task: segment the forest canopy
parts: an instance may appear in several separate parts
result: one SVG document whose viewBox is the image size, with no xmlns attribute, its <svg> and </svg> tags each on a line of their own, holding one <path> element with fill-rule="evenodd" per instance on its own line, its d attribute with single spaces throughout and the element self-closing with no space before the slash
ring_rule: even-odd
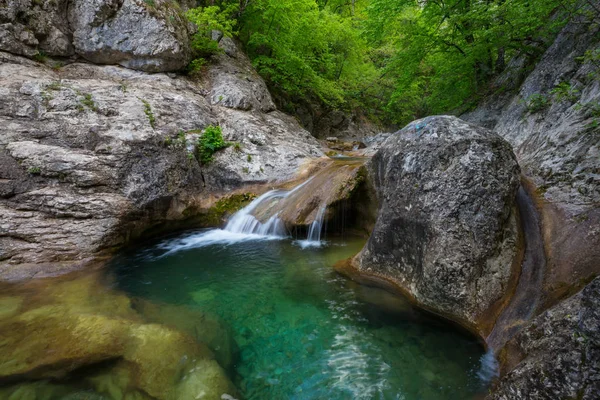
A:
<svg viewBox="0 0 600 400">
<path fill-rule="evenodd" d="M 531 65 L 549 45 L 556 34 L 572 15 L 589 9 L 584 2 L 570 0 L 256 0 L 222 1 L 210 0 L 187 14 L 200 28 L 195 41 L 201 57 L 214 50 L 208 40 L 211 30 L 215 29 L 239 38 L 257 70 L 277 96 L 286 100 L 285 107 L 292 109 L 298 99 L 311 99 L 330 109 L 359 110 L 382 123 L 400 125 L 427 115 L 463 111 L 474 105 L 481 96 L 489 93 L 491 80 L 510 65 L 509 61 L 517 56 Z"/>
</svg>

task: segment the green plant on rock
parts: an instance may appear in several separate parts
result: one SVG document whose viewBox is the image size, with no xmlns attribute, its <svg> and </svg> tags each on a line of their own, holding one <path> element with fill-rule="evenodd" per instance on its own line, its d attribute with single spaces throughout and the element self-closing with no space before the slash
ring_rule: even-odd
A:
<svg viewBox="0 0 600 400">
<path fill-rule="evenodd" d="M 229 37 L 233 36 L 234 28 L 237 23 L 236 19 L 232 18 L 233 14 L 238 10 L 238 5 L 234 3 L 232 4 L 225 4 L 221 7 L 214 5 L 206 7 L 199 7 L 191 9 L 185 14 L 189 21 L 195 25 L 197 30 L 193 36 L 191 42 L 191 46 L 194 53 L 193 55 L 195 59 L 209 57 L 222 51 L 218 46 L 218 42 L 212 39 L 212 31 L 219 31 L 225 36 Z"/>
<path fill-rule="evenodd" d="M 249 153 L 247 156 L 247 161 L 250 162 L 252 161 L 252 157 Z"/>
<path fill-rule="evenodd" d="M 578 99 L 580 94 L 579 90 L 575 88 L 567 82 L 562 82 L 549 92 L 554 96 L 557 101 L 561 102 L 566 100 L 572 103 L 576 102 Z"/>
<path fill-rule="evenodd" d="M 527 99 L 526 104 L 527 111 L 531 114 L 538 113 L 548 108 L 551 103 L 548 97 L 544 95 L 540 94 L 533 94 Z"/>
<path fill-rule="evenodd" d="M 186 68 L 186 73 L 190 76 L 195 76 L 199 74 L 204 66 L 208 63 L 207 62 L 204 58 L 196 58 L 189 63 Z"/>
<path fill-rule="evenodd" d="M 143 99 L 139 99 L 143 104 L 144 108 L 144 112 L 146 115 L 150 124 L 150 125 L 153 129 L 155 128 L 156 120 L 150 104 L 149 103 L 149 102 Z"/>
<path fill-rule="evenodd" d="M 90 93 L 81 93 L 79 94 L 83 97 L 80 101 L 81 105 L 88 107 L 91 110 L 95 112 L 98 111 L 97 107 Z"/>
<path fill-rule="evenodd" d="M 225 142 L 223 138 L 221 128 L 217 126 L 210 125 L 205 129 L 203 133 L 199 138 L 197 144 L 197 149 L 198 157 L 202 164 L 208 164 L 213 160 L 213 156 L 217 151 L 227 147 L 230 143 Z"/>
<path fill-rule="evenodd" d="M 41 173 L 41 171 L 40 167 L 34 166 L 28 168 L 27 172 L 32 175 L 40 175 Z"/>
<path fill-rule="evenodd" d="M 38 62 L 43 63 L 45 63 L 48 59 L 48 57 L 45 52 L 41 51 L 38 52 L 38 53 L 33 56 L 33 59 Z"/>
</svg>

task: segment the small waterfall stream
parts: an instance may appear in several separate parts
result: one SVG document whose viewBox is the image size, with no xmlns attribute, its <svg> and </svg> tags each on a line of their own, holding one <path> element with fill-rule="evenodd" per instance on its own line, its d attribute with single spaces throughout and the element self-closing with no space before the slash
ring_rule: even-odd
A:
<svg viewBox="0 0 600 400">
<path fill-rule="evenodd" d="M 287 236 L 286 228 L 283 223 L 278 217 L 277 213 L 271 216 L 265 223 L 261 223 L 252 213 L 258 206 L 264 203 L 275 202 L 287 197 L 291 192 L 280 190 L 272 190 L 262 195 L 253 201 L 248 205 L 233 215 L 223 230 L 234 233 L 243 234 L 248 234 L 264 236 L 268 236 L 283 237 Z"/>
</svg>

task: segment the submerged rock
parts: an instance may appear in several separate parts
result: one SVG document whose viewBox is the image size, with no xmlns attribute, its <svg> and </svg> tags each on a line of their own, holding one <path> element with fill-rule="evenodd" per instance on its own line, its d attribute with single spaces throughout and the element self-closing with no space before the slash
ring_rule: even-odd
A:
<svg viewBox="0 0 600 400">
<path fill-rule="evenodd" d="M 11 303 L 10 299 L 19 299 L 20 314 L 5 314 L 0 321 L 0 381 L 16 381 L 24 379 L 68 379 L 76 376 L 79 384 L 111 399 L 147 400 L 191 400 L 204 391 L 207 399 L 220 399 L 223 394 L 236 396 L 236 390 L 208 347 L 197 337 L 169 326 L 146 322 L 131 306 L 126 296 L 110 289 L 99 273 L 84 276 L 59 278 L 45 282 L 33 281 L 9 290 L 7 295 L 0 297 L 0 303 Z M 20 385 L 1 389 L 0 393 L 18 399 L 30 397 L 35 400 L 36 393 L 53 393 L 58 392 L 75 396 L 73 387 L 67 384 L 49 387 L 41 383 L 35 385 Z M 223 331 L 210 331 L 216 325 L 206 324 L 202 337 L 212 338 L 214 345 L 226 345 L 225 338 L 217 338 Z M 81 372 L 83 367 L 88 368 L 86 373 Z"/>
<path fill-rule="evenodd" d="M 494 400 L 506 400 L 528 398 L 553 399 L 573 399 L 590 400 L 600 398 L 600 278 L 596 278 L 580 292 L 534 318 L 518 335 L 508 342 L 500 355 L 504 357 L 506 373 L 490 395 L 485 399 Z"/>
<path fill-rule="evenodd" d="M 165 304 L 158 304 L 140 299 L 136 299 L 134 303 L 135 309 L 142 314 L 147 321 L 163 324 L 186 333 L 197 341 L 206 344 L 215 354 L 217 360 L 221 366 L 227 369 L 232 367 L 239 350 L 230 329 L 224 323 L 215 316 L 203 312 L 197 309 L 193 309 L 185 306 Z"/>
<path fill-rule="evenodd" d="M 489 130 L 472 125 L 453 117 L 437 116 L 415 121 L 387 139 L 368 165 L 369 176 L 376 191 L 380 206 L 376 224 L 370 239 L 354 261 L 359 274 L 390 282 L 411 296 L 421 305 L 476 329 L 488 330 L 498 311 L 498 304 L 508 291 L 516 249 L 517 230 L 513 208 L 517 188 L 519 184 L 519 168 L 509 144 Z"/>
</svg>

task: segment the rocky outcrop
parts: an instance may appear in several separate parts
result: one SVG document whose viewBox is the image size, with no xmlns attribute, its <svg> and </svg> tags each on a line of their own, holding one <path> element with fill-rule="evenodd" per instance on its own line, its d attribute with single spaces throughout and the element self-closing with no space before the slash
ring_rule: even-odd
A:
<svg viewBox="0 0 600 400">
<path fill-rule="evenodd" d="M 509 287 L 516 250 L 517 230 L 513 208 L 517 188 L 519 184 L 519 169 L 509 144 L 491 131 L 465 122 L 453 117 L 439 116 L 415 121 L 387 139 L 368 165 L 369 175 L 380 203 L 377 221 L 369 241 L 352 262 L 360 275 L 389 282 L 409 295 L 418 303 L 429 309 L 442 314 L 480 331 L 488 330 Z"/>
<path fill-rule="evenodd" d="M 277 111 L 241 110 L 210 104 L 209 95 L 213 90 L 210 81 L 196 82 L 185 77 L 161 74 L 147 74 L 118 67 L 74 63 L 55 70 L 29 60 L 0 52 L 0 276 L 5 279 L 14 279 L 41 274 L 53 274 L 79 266 L 126 243 L 151 227 L 170 221 L 178 223 L 199 214 L 207 197 L 253 183 L 262 183 L 290 178 L 307 159 L 322 155 L 318 143 L 292 119 Z M 221 124 L 224 139 L 238 143 L 219 152 L 211 164 L 201 166 L 194 156 L 195 141 L 205 126 Z M 255 100 L 253 96 L 266 97 L 269 93 L 250 90 L 247 85 L 257 86 L 231 71 L 230 85 L 237 87 L 236 94 L 245 98 L 234 100 L 232 105 Z M 212 67 L 228 73 L 222 64 L 230 62 L 229 56 L 223 55 Z"/>
<path fill-rule="evenodd" d="M 188 36 L 188 23 L 179 5 L 175 2 L 160 0 L 145 2 L 141 0 L 74 0 L 69 4 L 68 19 L 73 38 L 73 46 L 77 54 L 92 62 L 100 64 L 118 64 L 129 68 L 152 72 L 180 70 L 185 67 L 190 59 L 190 52 Z"/>
<path fill-rule="evenodd" d="M 488 397 L 489 400 L 506 400 L 530 398 L 543 399 L 573 399 L 590 400 L 600 398 L 600 380 L 597 376 L 600 372 L 600 278 L 596 278 L 579 293 L 544 312 L 531 321 L 528 326 L 508 343 L 501 355 L 506 358 L 504 368 L 507 372 Z"/>
<path fill-rule="evenodd" d="M 512 144 L 524 174 L 531 182 L 530 190 L 538 195 L 537 205 L 541 215 L 547 262 L 540 311 L 554 304 L 561 298 L 578 290 L 582 284 L 600 273 L 600 174 L 598 156 L 600 152 L 599 115 L 600 80 L 597 62 L 582 59 L 587 50 L 596 55 L 600 47 L 598 24 L 581 15 L 563 29 L 529 74 L 524 74 L 523 58 L 516 58 L 506 72 L 494 82 L 498 93 L 490 97 L 479 107 L 461 118 L 490 127 Z"/>
<path fill-rule="evenodd" d="M 0 5 L 0 50 L 30 57 L 41 55 L 68 57 L 76 55 L 93 62 L 103 64 L 117 64 L 130 68 L 152 72 L 179 70 L 186 66 L 190 59 L 190 51 L 188 35 L 188 24 L 178 3 L 162 0 L 147 2 L 140 0 L 77 0 L 70 2 L 66 0 L 44 0 L 40 1 L 22 0 L 1 0 Z"/>
</svg>

